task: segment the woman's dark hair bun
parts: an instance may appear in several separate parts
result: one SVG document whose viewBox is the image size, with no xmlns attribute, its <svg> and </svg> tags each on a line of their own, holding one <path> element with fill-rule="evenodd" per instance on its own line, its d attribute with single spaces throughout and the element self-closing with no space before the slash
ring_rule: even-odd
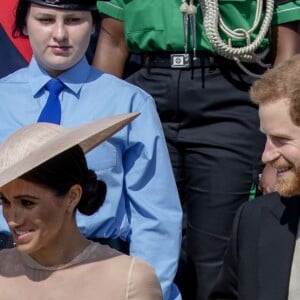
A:
<svg viewBox="0 0 300 300">
<path fill-rule="evenodd" d="M 97 176 L 95 172 L 89 169 L 88 174 L 86 181 L 82 186 L 83 191 L 81 199 L 77 207 L 79 211 L 80 212 L 85 215 L 91 215 L 97 211 L 102 205 L 105 199 L 107 188 L 105 182 L 100 180 L 97 180 Z"/>
</svg>

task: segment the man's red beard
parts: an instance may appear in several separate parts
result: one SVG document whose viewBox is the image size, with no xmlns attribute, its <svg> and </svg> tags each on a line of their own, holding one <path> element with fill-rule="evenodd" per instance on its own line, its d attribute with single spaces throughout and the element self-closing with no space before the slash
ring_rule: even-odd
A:
<svg viewBox="0 0 300 300">
<path fill-rule="evenodd" d="M 272 167 L 278 170 L 279 169 L 289 169 L 287 176 L 288 178 L 282 177 L 278 176 L 276 182 L 275 186 L 275 190 L 282 196 L 289 197 L 299 194 L 300 194 L 300 167 L 296 167 L 291 164 L 292 163 L 286 162 L 284 163 L 280 162 L 276 162 L 272 164 Z"/>
</svg>

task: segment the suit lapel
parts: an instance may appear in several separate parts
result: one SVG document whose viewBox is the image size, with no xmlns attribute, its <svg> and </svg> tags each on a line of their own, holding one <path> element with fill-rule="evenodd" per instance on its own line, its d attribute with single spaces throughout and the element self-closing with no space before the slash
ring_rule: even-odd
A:
<svg viewBox="0 0 300 300">
<path fill-rule="evenodd" d="M 258 291 L 259 299 L 264 300 L 268 299 L 277 300 L 286 300 L 288 295 L 289 280 L 290 272 L 294 249 L 296 232 L 297 232 L 299 204 L 300 199 L 297 197 L 287 199 L 285 198 L 280 198 L 278 194 L 271 194 L 270 197 L 274 197 L 271 207 L 263 207 L 262 211 L 262 215 L 260 235 L 258 241 Z"/>
</svg>

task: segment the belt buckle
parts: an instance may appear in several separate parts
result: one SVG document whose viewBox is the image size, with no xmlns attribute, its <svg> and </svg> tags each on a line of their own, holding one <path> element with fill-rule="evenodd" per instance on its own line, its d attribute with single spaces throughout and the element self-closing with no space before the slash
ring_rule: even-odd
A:
<svg viewBox="0 0 300 300">
<path fill-rule="evenodd" d="M 190 66 L 190 55 L 188 53 L 184 53 L 182 54 L 171 54 L 170 56 L 171 64 L 171 68 L 189 68 Z"/>
</svg>

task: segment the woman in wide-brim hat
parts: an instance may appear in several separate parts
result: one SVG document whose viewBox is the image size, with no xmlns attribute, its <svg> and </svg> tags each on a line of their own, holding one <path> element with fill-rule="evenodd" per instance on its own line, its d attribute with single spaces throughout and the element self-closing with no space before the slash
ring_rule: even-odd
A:
<svg viewBox="0 0 300 300">
<path fill-rule="evenodd" d="M 6 300 L 25 299 L 37 300 L 44 299 L 91 299 L 142 299 L 161 299 L 161 291 L 159 282 L 152 268 L 140 259 L 128 256 L 101 244 L 89 241 L 80 233 L 75 220 L 75 213 L 77 209 L 85 215 L 91 215 L 99 209 L 105 199 L 106 187 L 104 182 L 98 181 L 95 172 L 88 169 L 84 154 L 91 150 L 135 118 L 137 114 L 125 114 L 95 121 L 79 127 L 68 129 L 58 125 L 47 123 L 37 123 L 24 127 L 13 134 L 0 145 L 0 198 L 5 219 L 13 235 L 15 248 L 0 251 L 0 282 L 1 298 Z"/>
<path fill-rule="evenodd" d="M 85 54 L 96 26 L 99 14 L 95 7 L 96 0 L 18 0 L 15 20 L 14 33 L 16 37 L 29 38 L 33 53 L 29 65 L 0 80 L 0 142 L 13 132 L 26 125 L 37 122 L 46 122 L 60 124 L 67 127 L 74 127 L 102 117 L 138 111 L 141 115 L 122 131 L 117 133 L 113 138 L 97 147 L 86 156 L 89 168 L 94 169 L 98 179 L 104 180 L 108 186 L 105 205 L 90 218 L 77 211 L 76 220 L 81 233 L 90 240 L 107 244 L 124 253 L 140 257 L 154 268 L 160 281 L 164 296 L 168 300 L 178 300 L 179 293 L 173 281 L 177 268 L 181 238 L 182 210 L 162 128 L 153 98 L 137 87 L 94 68 L 88 63 Z M 0 208 L 0 247 L 10 247 L 12 243 L 5 243 L 6 237 L 11 237 Z"/>
</svg>

